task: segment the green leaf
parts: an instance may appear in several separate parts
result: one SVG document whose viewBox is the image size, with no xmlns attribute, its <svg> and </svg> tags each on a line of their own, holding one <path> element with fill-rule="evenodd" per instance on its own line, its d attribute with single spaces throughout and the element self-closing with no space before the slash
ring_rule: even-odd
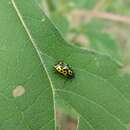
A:
<svg viewBox="0 0 130 130">
<path fill-rule="evenodd" d="M 72 108 L 70 104 L 66 103 L 64 99 L 63 101 L 60 97 L 57 97 L 56 100 L 56 106 L 57 110 L 60 110 L 61 111 L 66 115 L 74 119 L 77 119 L 78 115 L 78 113 Z"/>
<path fill-rule="evenodd" d="M 39 14 L 39 12 L 33 12 L 33 8 L 40 9 L 35 2 L 31 1 L 26 2 L 26 0 L 18 0 L 18 6 L 15 1 L 5 0 L 1 0 L 0 5 L 0 10 L 1 8 L 0 15 L 0 57 L 0 92 L 1 90 L 0 97 L 0 129 L 3 130 L 55 130 L 54 107 L 54 102 L 52 84 L 50 80 L 45 67 L 44 62 L 40 57 L 39 51 L 36 46 L 37 46 L 35 42 L 29 34 L 29 30 L 26 28 L 25 21 L 20 21 L 21 14 L 18 10 L 19 7 L 23 9 L 23 13 L 28 17 L 32 19 L 35 26 L 37 20 L 35 19 Z M 34 15 L 27 15 L 32 12 Z"/>
<path fill-rule="evenodd" d="M 96 4 L 97 0 L 71 0 L 75 5 L 76 7 L 81 8 L 89 9 L 94 8 L 95 4 Z"/>
<path fill-rule="evenodd" d="M 129 75 L 127 78 L 121 74 L 120 69 L 121 68 L 114 60 L 107 56 L 98 54 L 93 52 L 81 49 L 67 44 L 55 27 L 45 15 L 40 8 L 37 3 L 31 0 L 12 0 L 13 5 L 8 3 L 8 0 L 2 0 L 0 6 L 1 10 L 0 15 L 2 19 L 0 22 L 0 35 L 1 39 L 0 64 L 1 71 L 0 84 L 1 93 L 0 100 L 1 105 L 0 110 L 1 115 L 0 120 L 0 128 L 3 130 L 18 130 L 16 129 L 27 130 L 29 129 L 34 130 L 55 130 L 54 117 L 54 110 L 55 95 L 56 95 L 69 104 L 79 115 L 79 123 L 78 130 L 127 130 L 127 127 L 130 121 L 130 111 L 129 82 L 130 80 Z M 53 66 L 58 60 L 62 60 L 66 63 L 70 64 L 75 74 L 75 78 L 71 79 L 67 79 L 53 72 Z M 121 80 L 125 79 L 125 84 L 118 84 L 119 79 L 115 78 L 113 81 L 112 78 L 121 76 Z"/>
<path fill-rule="evenodd" d="M 51 17 L 50 17 L 52 21 L 53 21 L 55 25 L 59 30 L 63 36 L 67 36 L 66 35 L 69 29 L 69 24 L 66 17 L 62 15 L 59 13 L 51 13 Z"/>
<path fill-rule="evenodd" d="M 104 31 L 103 32 L 104 27 L 103 23 L 100 21 L 96 21 L 95 19 L 95 21 L 90 23 L 86 25 L 85 29 L 85 33 L 88 38 L 90 43 L 90 47 L 99 52 L 110 56 L 114 58 L 114 59 L 119 61 L 122 62 L 122 55 L 121 51 L 122 53 L 121 47 L 117 42 L 115 38 L 111 34 Z"/>
<path fill-rule="evenodd" d="M 105 3 L 107 4 L 103 7 L 107 12 L 111 12 L 116 14 L 125 15 L 130 15 L 130 11 L 129 9 L 130 5 L 129 7 L 130 4 L 130 1 L 128 0 L 125 1 L 125 2 L 122 0 L 118 0 L 112 1 L 114 0 L 108 0 L 110 1 Z"/>
</svg>

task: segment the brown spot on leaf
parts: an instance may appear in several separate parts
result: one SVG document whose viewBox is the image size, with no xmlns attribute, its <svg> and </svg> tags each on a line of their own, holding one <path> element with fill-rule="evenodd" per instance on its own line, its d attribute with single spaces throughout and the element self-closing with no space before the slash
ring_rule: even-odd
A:
<svg viewBox="0 0 130 130">
<path fill-rule="evenodd" d="M 18 86 L 14 89 L 12 93 L 14 97 L 22 96 L 25 92 L 25 88 L 22 86 L 20 85 Z"/>
<path fill-rule="evenodd" d="M 130 130 L 130 123 L 128 123 L 128 130 Z"/>
</svg>

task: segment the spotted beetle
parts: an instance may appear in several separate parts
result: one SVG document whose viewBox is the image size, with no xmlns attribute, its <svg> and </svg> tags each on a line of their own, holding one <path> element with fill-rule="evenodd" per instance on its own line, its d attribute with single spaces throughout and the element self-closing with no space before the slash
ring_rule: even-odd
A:
<svg viewBox="0 0 130 130">
<path fill-rule="evenodd" d="M 67 78 L 71 78 L 69 79 L 74 78 L 75 75 L 73 71 L 68 64 L 63 63 L 65 62 L 59 61 L 58 63 L 54 65 L 55 70 L 60 74 Z"/>
</svg>

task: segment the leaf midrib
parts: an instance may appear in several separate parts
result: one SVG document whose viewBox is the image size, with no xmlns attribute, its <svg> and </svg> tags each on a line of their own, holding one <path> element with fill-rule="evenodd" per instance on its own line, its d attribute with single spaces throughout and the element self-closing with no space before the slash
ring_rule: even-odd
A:
<svg viewBox="0 0 130 130">
<path fill-rule="evenodd" d="M 21 23 L 24 28 L 25 32 L 26 32 L 28 37 L 30 40 L 32 44 L 35 49 L 36 52 L 41 64 L 42 64 L 43 70 L 45 70 L 46 74 L 50 84 L 53 96 L 53 103 L 54 117 L 55 125 L 54 123 L 55 127 L 55 130 L 56 130 L 56 115 L 55 100 L 54 87 L 51 80 L 51 77 L 50 77 L 45 64 L 40 53 L 40 51 L 37 46 L 31 35 L 31 34 L 25 22 L 24 21 L 24 20 L 17 6 L 16 5 L 15 0 L 11 0 L 13 7 Z"/>
</svg>

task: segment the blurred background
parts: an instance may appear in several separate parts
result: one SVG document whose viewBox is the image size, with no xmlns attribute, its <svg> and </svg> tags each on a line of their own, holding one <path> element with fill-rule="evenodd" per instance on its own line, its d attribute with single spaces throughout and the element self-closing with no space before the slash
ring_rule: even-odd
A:
<svg viewBox="0 0 130 130">
<path fill-rule="evenodd" d="M 125 73 L 130 73 L 130 0 L 40 0 L 40 5 L 43 10 L 48 16 L 55 25 L 61 34 L 64 39 L 70 44 L 89 50 L 95 51 L 102 54 L 108 55 L 114 59 L 117 62 L 122 65 L 122 72 Z M 78 122 L 77 116 L 78 116 L 74 110 L 64 102 L 62 100 L 62 102 L 57 100 L 57 125 L 59 129 L 60 130 L 76 130 L 76 129 Z"/>
</svg>

